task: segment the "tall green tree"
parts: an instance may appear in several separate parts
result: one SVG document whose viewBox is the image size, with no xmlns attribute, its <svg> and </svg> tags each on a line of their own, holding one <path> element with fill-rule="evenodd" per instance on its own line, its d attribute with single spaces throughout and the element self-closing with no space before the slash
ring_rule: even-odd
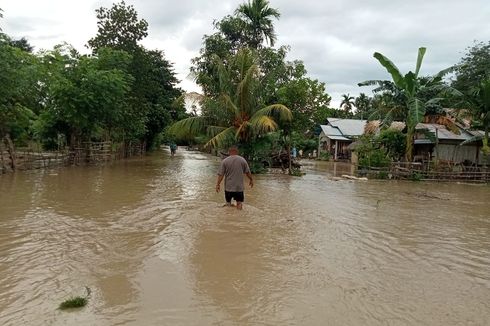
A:
<svg viewBox="0 0 490 326">
<path fill-rule="evenodd" d="M 390 91 L 382 91 L 374 94 L 373 98 L 371 102 L 372 107 L 367 118 L 369 120 L 380 120 L 382 125 L 387 127 L 394 121 L 405 121 L 406 117 L 405 99 L 404 96 L 398 96 L 401 94 L 398 90 L 394 93 Z"/>
<path fill-rule="evenodd" d="M 453 87 L 464 93 L 469 94 L 475 89 L 480 87 L 482 81 L 490 78 L 490 41 L 486 43 L 479 42 L 468 48 L 466 53 L 456 67 L 455 74 L 455 79 L 452 84 Z"/>
<path fill-rule="evenodd" d="M 11 40 L 10 43 L 11 46 L 18 48 L 27 52 L 32 53 L 34 49 L 34 47 L 30 44 L 26 38 L 22 37 L 21 39 L 15 40 Z"/>
<path fill-rule="evenodd" d="M 50 82 L 49 91 L 50 101 L 45 111 L 42 112 L 40 123 L 37 127 L 40 134 L 52 137 L 57 134 L 64 134 L 70 147 L 74 147 L 85 141 L 107 137 L 121 128 L 125 113 L 125 100 L 132 78 L 124 70 L 105 67 L 111 56 L 124 56 L 117 61 L 126 60 L 126 66 L 131 58 L 127 54 L 105 49 L 98 52 L 98 56 L 73 56 L 61 53 L 59 49 L 47 54 L 54 64 L 58 65 L 57 71 L 53 71 L 56 75 Z"/>
<path fill-rule="evenodd" d="M 88 46 L 95 52 L 104 47 L 109 47 L 120 50 L 124 50 L 130 53 L 134 52 L 138 47 L 138 42 L 147 36 L 148 23 L 143 19 L 139 19 L 136 10 L 132 5 L 128 5 L 123 1 L 114 4 L 111 8 L 100 7 L 96 10 L 98 22 L 97 23 L 98 30 L 97 35 L 88 41 Z"/>
<path fill-rule="evenodd" d="M 347 112 L 352 112 L 352 109 L 355 104 L 354 101 L 354 97 L 350 96 L 350 94 L 344 94 L 343 93 L 342 98 L 340 105 L 340 108 Z"/>
<path fill-rule="evenodd" d="M 468 97 L 470 106 L 471 113 L 473 118 L 473 127 L 483 129 L 484 133 L 483 137 L 476 137 L 482 139 L 483 145 L 482 151 L 486 155 L 490 155 L 489 137 L 490 127 L 490 78 L 481 81 L 478 87 L 473 88 Z"/>
<path fill-rule="evenodd" d="M 273 47 L 277 37 L 274 29 L 273 18 L 279 19 L 280 15 L 278 10 L 269 6 L 269 1 L 265 0 L 252 0 L 240 5 L 236 11 L 237 16 L 242 19 L 245 23 L 243 27 L 250 35 L 250 46 L 255 49 L 259 48 L 264 41 L 267 41 Z"/>
<path fill-rule="evenodd" d="M 316 127 L 316 123 L 314 118 L 315 114 L 319 109 L 328 107 L 330 103 L 331 98 L 326 92 L 324 83 L 312 79 L 305 76 L 293 79 L 284 83 L 277 91 L 277 97 L 279 102 L 287 106 L 292 111 L 293 117 L 291 128 L 303 134 L 313 131 Z"/>
<path fill-rule="evenodd" d="M 236 9 L 233 15 L 229 15 L 214 23 L 215 33 L 204 37 L 200 55 L 192 60 L 192 71 L 198 84 L 202 87 L 204 95 L 208 98 L 216 99 L 222 95 L 222 83 L 219 66 L 219 62 L 232 62 L 236 54 L 246 48 L 250 49 L 256 56 L 256 63 L 260 72 L 259 77 L 261 87 L 253 91 L 257 102 L 264 106 L 269 103 L 280 103 L 289 108 L 292 114 L 293 118 L 291 123 L 284 122 L 279 124 L 284 139 L 288 138 L 294 131 L 302 135 L 311 134 L 306 132 L 314 130 L 314 114 L 321 107 L 329 105 L 330 97 L 326 92 L 325 84 L 308 77 L 305 65 L 300 60 L 290 61 L 286 58 L 290 49 L 287 45 L 276 48 L 269 46 L 274 44 L 276 37 L 274 30 L 274 19 L 281 17 L 276 9 L 270 8 L 268 1 L 249 1 Z M 214 116 L 222 116 L 221 107 L 206 101 L 203 110 L 203 115 L 208 116 L 211 111 Z"/>
<path fill-rule="evenodd" d="M 356 108 L 356 116 L 360 118 L 362 121 L 362 119 L 366 119 L 368 118 L 371 107 L 371 98 L 369 98 L 366 94 L 362 93 L 360 93 L 358 97 L 355 98 L 354 104 Z"/>
<path fill-rule="evenodd" d="M 125 116 L 130 118 L 126 125 L 134 127 L 127 131 L 128 140 L 137 139 L 144 141 L 148 148 L 152 147 L 161 132 L 173 121 L 182 117 L 186 109 L 182 106 L 177 108 L 171 105 L 183 92 L 176 86 L 178 82 L 171 63 L 165 59 L 163 51 L 148 50 L 138 44 L 147 34 L 148 23 L 143 19 L 139 19 L 135 8 L 122 1 L 109 8 L 102 7 L 96 10 L 98 21 L 98 30 L 97 35 L 87 42 L 95 54 L 101 51 L 101 49 L 108 48 L 124 51 L 131 55 L 131 62 L 126 66 L 125 71 L 132 76 L 132 82 L 126 97 L 127 107 Z"/>
<path fill-rule="evenodd" d="M 217 66 L 219 71 L 221 95 L 216 99 L 207 99 L 215 104 L 207 105 L 207 111 L 202 116 L 186 118 L 174 124 L 170 131 L 178 137 L 184 138 L 205 133 L 209 139 L 205 146 L 222 147 L 234 143 L 238 143 L 245 146 L 252 140 L 261 135 L 278 129 L 279 120 L 291 120 L 292 116 L 291 111 L 282 104 L 262 105 L 255 94 L 260 89 L 259 74 L 259 67 L 253 52 L 247 49 L 242 49 L 236 55 L 226 62 L 218 59 Z"/>
<path fill-rule="evenodd" d="M 32 121 L 35 117 L 34 108 L 37 104 L 36 101 L 41 99 L 36 97 L 39 78 L 39 66 L 37 58 L 31 54 L 15 47 L 11 46 L 10 38 L 4 34 L 0 33 L 0 141 L 5 143 L 12 157 L 12 166 L 15 170 L 14 143 L 21 143 L 25 141 L 29 135 L 29 127 Z"/>
<path fill-rule="evenodd" d="M 192 60 L 193 65 L 190 70 L 194 75 L 198 84 L 202 87 L 204 93 L 208 96 L 219 96 L 219 82 L 216 70 L 214 57 L 216 56 L 224 60 L 229 57 L 233 56 L 242 48 L 247 47 L 257 51 L 259 62 L 264 78 L 270 79 L 275 78 L 278 84 L 288 76 L 285 59 L 288 50 L 287 46 L 277 49 L 261 45 L 267 40 L 273 45 L 276 38 L 273 23 L 273 18 L 280 18 L 278 10 L 269 7 L 268 1 L 260 0 L 255 0 L 241 5 L 235 10 L 234 15 L 228 15 L 213 24 L 216 32 L 210 35 L 205 35 L 203 39 L 203 46 L 200 51 L 200 55 Z M 270 83 L 266 82 L 264 87 L 268 87 Z M 279 89 L 274 85 L 274 90 Z"/>
</svg>

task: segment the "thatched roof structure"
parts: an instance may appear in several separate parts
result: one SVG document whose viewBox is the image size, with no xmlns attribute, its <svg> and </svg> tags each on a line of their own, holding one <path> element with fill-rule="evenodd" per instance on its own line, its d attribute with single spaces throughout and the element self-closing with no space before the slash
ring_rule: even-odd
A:
<svg viewBox="0 0 490 326">
<path fill-rule="evenodd" d="M 374 121 L 369 121 L 367 122 L 364 130 L 364 134 L 369 134 L 373 135 L 379 133 L 379 132 L 381 128 L 381 121 L 379 120 L 372 120 Z M 388 128 L 388 129 L 392 129 L 396 130 L 401 131 L 405 128 L 405 123 L 403 122 L 396 121 L 392 122 Z"/>
</svg>

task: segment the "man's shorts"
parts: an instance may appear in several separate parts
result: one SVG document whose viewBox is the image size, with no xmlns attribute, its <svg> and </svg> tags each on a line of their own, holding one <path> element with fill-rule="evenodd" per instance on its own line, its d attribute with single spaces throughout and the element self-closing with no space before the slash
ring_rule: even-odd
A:
<svg viewBox="0 0 490 326">
<path fill-rule="evenodd" d="M 243 202 L 244 200 L 244 192 L 231 192 L 225 191 L 225 198 L 226 202 L 230 203 L 232 199 L 234 199 L 238 202 Z"/>
</svg>

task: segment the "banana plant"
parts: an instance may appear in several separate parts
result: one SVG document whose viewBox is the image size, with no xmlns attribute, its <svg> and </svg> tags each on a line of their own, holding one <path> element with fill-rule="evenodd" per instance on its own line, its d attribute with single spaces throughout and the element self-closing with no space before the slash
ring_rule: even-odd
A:
<svg viewBox="0 0 490 326">
<path fill-rule="evenodd" d="M 433 98 L 426 102 L 422 101 L 418 96 L 419 92 L 424 88 L 434 88 L 440 90 L 440 94 L 452 94 L 456 96 L 461 96 L 461 93 L 441 82 L 444 76 L 454 70 L 454 67 L 447 68 L 426 80 L 422 83 L 419 74 L 426 51 L 426 47 L 421 47 L 418 51 L 415 72 L 410 71 L 403 75 L 395 64 L 383 54 L 376 52 L 373 55 L 388 72 L 391 75 L 394 86 L 403 99 L 403 105 L 405 112 L 405 121 L 407 129 L 406 140 L 406 151 L 405 156 L 407 161 L 411 161 L 413 157 L 413 140 L 417 124 L 423 121 L 426 111 L 426 105 L 442 100 L 442 98 Z M 358 84 L 360 86 L 369 86 L 376 85 L 381 89 L 392 82 L 382 80 L 372 80 L 363 82 Z"/>
</svg>

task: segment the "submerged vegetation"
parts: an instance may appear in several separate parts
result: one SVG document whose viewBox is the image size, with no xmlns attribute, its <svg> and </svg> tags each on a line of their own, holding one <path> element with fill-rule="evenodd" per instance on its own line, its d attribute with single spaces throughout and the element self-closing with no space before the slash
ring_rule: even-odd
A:
<svg viewBox="0 0 490 326">
<path fill-rule="evenodd" d="M 60 304 L 58 309 L 63 310 L 75 308 L 80 308 L 85 306 L 88 304 L 88 300 L 90 296 L 91 292 L 90 288 L 89 287 L 85 287 L 86 291 L 86 295 L 84 297 L 80 296 L 73 297 L 66 300 L 61 303 Z"/>
<path fill-rule="evenodd" d="M 71 298 L 64 301 L 59 305 L 59 309 L 64 310 L 74 308 L 78 308 L 86 306 L 87 302 L 88 304 L 88 299 L 84 297 L 73 297 L 75 298 Z"/>
</svg>

